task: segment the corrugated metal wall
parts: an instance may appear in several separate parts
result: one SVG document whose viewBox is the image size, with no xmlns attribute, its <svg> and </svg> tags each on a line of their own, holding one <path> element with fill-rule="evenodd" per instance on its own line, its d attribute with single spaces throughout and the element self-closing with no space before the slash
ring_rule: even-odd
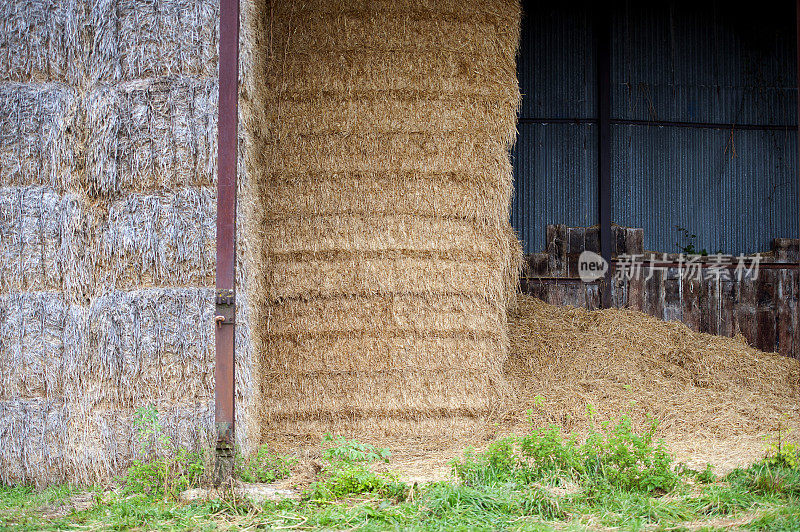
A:
<svg viewBox="0 0 800 532">
<path fill-rule="evenodd" d="M 764 251 L 773 237 L 796 237 L 798 233 L 796 100 L 796 65 L 793 2 L 745 14 L 715 2 L 672 2 L 657 6 L 632 2 L 614 9 L 612 28 L 612 220 L 620 224 L 645 228 L 645 248 L 662 251 L 678 251 L 678 244 L 688 244 L 675 227 L 679 226 L 696 235 L 695 248 L 732 253 Z M 518 71 L 523 97 L 518 143 L 514 153 L 516 193 L 511 220 L 525 242 L 526 253 L 543 249 L 546 223 L 585 225 L 597 223 L 595 74 L 590 9 L 527 1 Z M 743 129 L 713 128 L 709 124 L 739 124 Z M 659 127 L 654 122 L 679 122 Z"/>
</svg>

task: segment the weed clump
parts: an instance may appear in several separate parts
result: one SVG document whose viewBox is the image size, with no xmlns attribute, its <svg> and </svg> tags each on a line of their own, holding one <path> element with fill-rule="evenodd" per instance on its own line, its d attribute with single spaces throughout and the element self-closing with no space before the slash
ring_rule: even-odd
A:
<svg viewBox="0 0 800 532">
<path fill-rule="evenodd" d="M 206 469 L 206 460 L 202 453 L 177 447 L 164 432 L 159 420 L 157 410 L 152 406 L 137 409 L 134 420 L 134 425 L 140 450 L 139 454 L 122 478 L 124 494 L 143 494 L 158 498 L 175 499 L 184 490 L 199 486 Z"/>
<path fill-rule="evenodd" d="M 324 464 L 321 473 L 321 479 L 310 486 L 307 496 L 310 500 L 328 501 L 365 493 L 371 493 L 399 501 L 405 500 L 408 491 L 408 486 L 391 473 L 376 473 L 368 467 L 377 462 L 388 462 L 391 454 L 388 449 L 380 448 L 353 440 L 347 440 L 342 437 L 326 434 L 323 438 L 323 445 L 327 445 L 322 454 Z"/>
<path fill-rule="evenodd" d="M 293 458 L 280 455 L 272 451 L 267 444 L 262 444 L 253 456 L 247 457 L 237 454 L 235 464 L 235 472 L 236 476 L 245 482 L 256 483 L 269 483 L 286 478 L 291 474 L 291 468 L 296 464 L 297 460 Z"/>
<path fill-rule="evenodd" d="M 466 452 L 463 458 L 452 463 L 455 474 L 467 485 L 479 486 L 510 482 L 525 485 L 541 482 L 559 483 L 568 480 L 579 483 L 594 492 L 615 489 L 627 492 L 666 493 L 676 486 L 679 477 L 672 469 L 672 458 L 661 443 L 653 440 L 657 424 L 654 419 L 643 434 L 634 433 L 629 417 L 622 416 L 616 425 L 604 422 L 599 430 L 595 430 L 594 423 L 588 435 L 581 443 L 575 435 L 565 436 L 557 426 L 532 430 L 528 435 L 510 437 L 496 441 L 483 453 Z"/>
</svg>

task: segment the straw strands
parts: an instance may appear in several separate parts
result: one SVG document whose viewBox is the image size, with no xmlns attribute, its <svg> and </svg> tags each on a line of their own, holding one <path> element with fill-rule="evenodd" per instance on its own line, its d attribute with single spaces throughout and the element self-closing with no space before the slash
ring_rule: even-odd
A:
<svg viewBox="0 0 800 532">
<path fill-rule="evenodd" d="M 212 290 L 205 288 L 159 288 L 109 292 L 95 299 L 89 311 L 86 326 L 86 344 L 79 367 L 92 370 L 81 374 L 82 402 L 88 405 L 105 404 L 125 409 L 151 404 L 174 404 L 189 399 L 205 400 L 213 395 L 213 319 Z"/>
<path fill-rule="evenodd" d="M 515 410 L 530 408 L 536 395 L 544 398 L 544 407 L 534 409 L 534 421 L 539 424 L 556 423 L 568 429 L 581 428 L 586 419 L 586 405 L 592 403 L 601 418 L 606 419 L 627 411 L 641 424 L 648 413 L 660 420 L 662 433 L 680 436 L 725 438 L 743 434 L 760 434 L 775 430 L 782 414 L 789 413 L 796 419 L 800 409 L 797 403 L 800 369 L 797 360 L 756 350 L 748 346 L 742 337 L 730 338 L 694 332 L 680 322 L 666 322 L 635 311 L 614 309 L 592 312 L 577 308 L 552 306 L 531 297 L 519 296 L 519 309 L 510 315 L 509 330 L 511 349 L 505 372 L 514 385 L 517 401 Z"/>
<path fill-rule="evenodd" d="M 219 8 L 219 0 L 152 0 L 145 2 L 133 0 L 93 0 L 91 4 L 90 23 L 94 33 L 88 70 L 92 81 L 122 81 L 180 74 L 201 78 L 217 78 L 217 55 Z"/>
<path fill-rule="evenodd" d="M 79 84 L 83 77 L 89 50 L 88 34 L 86 30 L 89 2 L 84 0 L 6 0 L 0 6 L 0 81 L 40 82 L 51 81 Z"/>
<path fill-rule="evenodd" d="M 74 301 L 84 299 L 92 287 L 93 271 L 90 259 L 84 251 L 90 247 L 93 222 L 91 210 L 80 197 L 69 194 L 62 196 L 49 187 L 0 187 L 0 278 L 0 295 L 14 292 L 46 290 L 64 291 L 68 299 Z"/>
<path fill-rule="evenodd" d="M 100 231 L 96 273 L 102 286 L 120 289 L 153 286 L 210 286 L 214 284 L 215 245 L 215 191 L 210 188 L 185 188 L 169 195 L 153 195 L 131 194 L 112 204 Z"/>
<path fill-rule="evenodd" d="M 245 85 L 242 101 L 248 183 L 243 195 L 251 280 L 247 296 L 254 306 L 250 314 L 262 439 L 355 427 L 361 436 L 373 431 L 411 434 L 422 428 L 440 433 L 455 423 L 468 426 L 503 402 L 507 387 L 500 371 L 507 352 L 505 309 L 515 286 L 514 248 L 507 225 L 512 173 L 507 151 L 514 137 L 518 92 L 515 69 L 519 8 L 515 1 L 462 3 L 288 1 L 263 7 L 245 6 Z"/>
<path fill-rule="evenodd" d="M 112 198 L 127 193 L 177 189 L 189 186 L 208 186 L 213 183 L 216 164 L 216 109 L 217 89 L 216 80 L 199 80 L 183 77 L 138 80 L 111 86 L 97 85 L 86 98 L 87 127 L 93 133 L 88 137 L 86 190 L 88 194 Z"/>
<path fill-rule="evenodd" d="M 76 90 L 58 83 L 31 84 L 15 83 L 0 83 L 0 183 L 7 186 L 48 185 L 59 191 L 72 190 L 76 187 L 80 166 L 79 135 L 82 117 L 80 99 Z"/>
<path fill-rule="evenodd" d="M 218 2 L 175 0 L 10 0 L 0 6 L 0 157 L 0 482 L 92 482 L 113 477 L 133 459 L 134 410 L 153 403 L 175 443 L 197 444 L 201 431 L 212 428 L 213 366 L 213 286 L 215 204 Z M 239 308 L 237 383 L 242 407 L 249 399 L 249 333 L 244 322 L 247 308 Z M 246 446 L 248 422 L 237 423 L 238 441 Z"/>
</svg>

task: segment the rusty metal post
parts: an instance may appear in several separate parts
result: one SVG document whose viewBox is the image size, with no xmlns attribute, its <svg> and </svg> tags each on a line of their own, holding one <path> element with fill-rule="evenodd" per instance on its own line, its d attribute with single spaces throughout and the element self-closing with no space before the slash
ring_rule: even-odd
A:
<svg viewBox="0 0 800 532">
<path fill-rule="evenodd" d="M 236 236 L 236 210 L 238 114 L 239 8 L 239 0 L 221 0 L 220 5 L 218 126 L 218 151 L 216 249 L 215 345 L 215 423 L 217 438 L 215 468 L 215 480 L 220 483 L 232 474 L 234 449 L 235 403 L 235 308 Z"/>
</svg>

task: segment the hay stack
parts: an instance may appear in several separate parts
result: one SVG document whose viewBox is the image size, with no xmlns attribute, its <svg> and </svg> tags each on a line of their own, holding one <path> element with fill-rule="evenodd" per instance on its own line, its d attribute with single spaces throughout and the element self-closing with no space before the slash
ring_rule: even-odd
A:
<svg viewBox="0 0 800 532">
<path fill-rule="evenodd" d="M 512 173 L 507 151 L 514 137 L 519 96 L 515 71 L 519 8 L 515 1 L 365 2 L 312 0 L 248 5 L 243 106 L 249 185 L 244 196 L 251 281 L 247 296 L 254 305 L 251 322 L 263 439 L 338 430 L 369 437 L 421 435 L 430 430 L 442 436 L 487 414 L 502 402 L 506 386 L 501 370 L 507 351 L 505 316 L 513 254 L 507 224 Z"/>
<path fill-rule="evenodd" d="M 528 296 L 519 296 L 517 309 L 509 318 L 510 354 L 505 370 L 515 389 L 517 402 L 512 418 L 518 420 L 525 409 L 533 407 L 535 423 L 541 424 L 556 423 L 569 430 L 585 428 L 587 404 L 593 404 L 601 419 L 610 419 L 628 411 L 636 423 L 644 423 L 649 413 L 661 422 L 661 434 L 684 438 L 727 438 L 743 434 L 762 434 L 776 430 L 782 414 L 789 413 L 794 426 L 800 412 L 797 398 L 800 373 L 799 361 L 771 353 L 765 353 L 749 347 L 743 337 L 729 338 L 694 332 L 680 322 L 667 322 L 632 310 L 614 309 L 592 312 L 579 308 L 553 306 Z M 544 399 L 543 407 L 536 407 L 536 395 Z"/>
<path fill-rule="evenodd" d="M 131 422 L 135 409 L 154 403 L 175 443 L 197 444 L 201 430 L 212 428 L 213 368 L 212 295 L 214 258 L 218 4 L 217 0 L 67 0 L 8 0 L 0 8 L 0 212 L 0 481 L 44 484 L 57 481 L 94 482 L 116 475 L 133 459 L 135 431 Z M 238 334 L 241 371 L 237 371 L 240 407 L 249 401 L 248 330 L 240 324 Z M 246 422 L 237 429 L 238 442 L 247 449 Z"/>
</svg>

